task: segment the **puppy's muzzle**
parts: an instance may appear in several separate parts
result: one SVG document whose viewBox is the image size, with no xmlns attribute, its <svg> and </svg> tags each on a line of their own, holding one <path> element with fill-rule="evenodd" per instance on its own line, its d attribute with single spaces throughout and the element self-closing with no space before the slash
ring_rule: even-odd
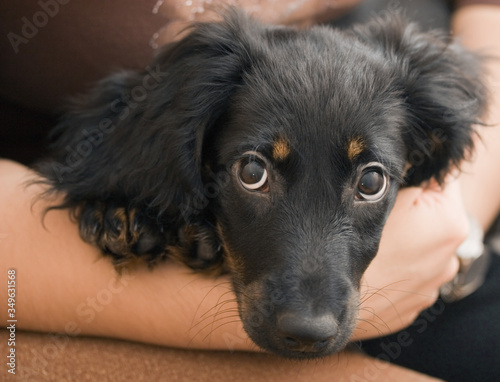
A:
<svg viewBox="0 0 500 382">
<path fill-rule="evenodd" d="M 254 281 L 238 293 L 242 307 L 241 316 L 245 329 L 253 341 L 262 348 L 289 358 L 314 358 L 324 356 L 340 350 L 346 345 L 355 326 L 359 302 L 359 293 L 352 281 L 338 274 L 331 267 L 325 266 L 321 269 L 315 268 L 310 272 L 296 274 L 283 272 L 276 273 Z"/>
</svg>

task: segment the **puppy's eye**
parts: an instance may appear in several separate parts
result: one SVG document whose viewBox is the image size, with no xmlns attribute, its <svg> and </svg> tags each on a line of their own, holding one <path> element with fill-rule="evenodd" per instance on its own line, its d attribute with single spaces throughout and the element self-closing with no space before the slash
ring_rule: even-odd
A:
<svg viewBox="0 0 500 382">
<path fill-rule="evenodd" d="M 380 200 L 385 194 L 387 187 L 388 182 L 387 177 L 381 168 L 371 167 L 366 167 L 362 173 L 357 185 L 357 192 L 356 199 L 362 201 L 374 202 Z"/>
<path fill-rule="evenodd" d="M 238 176 L 240 181 L 244 188 L 251 191 L 266 191 L 267 187 L 268 174 L 266 169 L 262 162 L 253 157 L 243 160 L 239 169 Z"/>
</svg>

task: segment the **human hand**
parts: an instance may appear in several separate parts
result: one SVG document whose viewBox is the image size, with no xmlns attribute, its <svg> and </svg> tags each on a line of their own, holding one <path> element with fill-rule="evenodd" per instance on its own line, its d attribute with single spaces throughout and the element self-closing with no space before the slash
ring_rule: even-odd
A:
<svg viewBox="0 0 500 382">
<path fill-rule="evenodd" d="M 361 0 L 312 0 L 291 1 L 287 0 L 264 1 L 246 0 L 232 0 L 229 4 L 236 6 L 264 22 L 272 24 L 285 25 L 309 26 L 321 22 L 330 20 L 343 14 L 361 2 Z M 153 11 L 169 21 L 156 34 L 154 45 L 161 46 L 181 38 L 190 24 L 194 21 L 208 22 L 218 19 L 220 15 L 220 6 L 228 3 L 225 1 L 192 0 L 188 3 L 184 0 L 174 0 L 166 2 L 161 2 Z"/>
<path fill-rule="evenodd" d="M 367 339 L 388 334 L 404 328 L 411 324 L 420 312 L 434 303 L 439 294 L 439 288 L 454 277 L 458 269 L 458 260 L 455 255 L 455 251 L 467 235 L 468 229 L 467 215 L 463 207 L 458 180 L 450 179 L 442 189 L 434 180 L 425 188 L 410 188 L 401 190 L 384 229 L 378 254 L 368 268 L 362 280 L 359 322 L 353 336 L 353 340 Z"/>
</svg>

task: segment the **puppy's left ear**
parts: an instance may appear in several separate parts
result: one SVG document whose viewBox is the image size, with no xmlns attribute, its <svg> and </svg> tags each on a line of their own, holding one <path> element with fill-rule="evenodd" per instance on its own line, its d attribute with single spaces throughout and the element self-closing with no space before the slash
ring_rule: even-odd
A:
<svg viewBox="0 0 500 382">
<path fill-rule="evenodd" d="M 205 142 L 226 111 L 231 101 L 231 97 L 242 83 L 244 75 L 251 68 L 253 44 L 250 32 L 258 29 L 257 22 L 232 8 L 228 8 L 219 22 L 198 23 L 193 26 L 189 34 L 180 41 L 169 46 L 156 59 L 152 66 L 158 66 L 166 78 L 147 102 L 146 119 L 157 127 L 155 141 L 164 153 L 161 160 L 157 160 L 150 165 L 154 169 L 143 172 L 145 180 L 155 178 L 159 187 L 149 187 L 150 190 L 161 190 L 156 196 L 148 195 L 142 199 L 152 199 L 160 210 L 165 210 L 176 204 L 180 206 L 182 217 L 189 222 L 192 216 L 192 211 L 199 212 L 209 203 L 205 195 L 202 174 L 203 151 Z"/>
<path fill-rule="evenodd" d="M 407 150 L 407 161 L 409 165 L 405 185 L 417 185 L 433 177 L 440 182 L 453 167 L 458 167 L 461 162 L 473 148 L 474 125 L 479 123 L 486 106 L 486 88 L 483 82 L 479 57 L 466 50 L 441 31 L 421 32 L 416 24 L 406 22 L 396 15 L 390 15 L 383 18 L 378 18 L 366 25 L 356 27 L 353 32 L 364 41 L 379 48 L 384 56 L 393 64 L 407 108 L 409 122 L 403 136 Z"/>
</svg>

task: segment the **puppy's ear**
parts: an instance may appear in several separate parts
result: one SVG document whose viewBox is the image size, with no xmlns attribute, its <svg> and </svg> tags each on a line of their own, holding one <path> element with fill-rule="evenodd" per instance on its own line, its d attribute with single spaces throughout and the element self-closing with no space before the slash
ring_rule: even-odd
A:
<svg viewBox="0 0 500 382">
<path fill-rule="evenodd" d="M 148 101 L 149 107 L 143 116 L 163 132 L 158 134 L 157 155 L 162 158 L 157 165 L 163 169 L 157 169 L 161 174 L 159 181 L 177 187 L 175 200 L 183 202 L 184 207 L 199 209 L 206 203 L 201 175 L 204 144 L 208 135 L 218 123 L 230 104 L 231 98 L 243 80 L 244 73 L 250 69 L 253 49 L 250 35 L 256 28 L 255 21 L 233 9 L 227 9 L 222 21 L 213 23 L 201 23 L 194 26 L 190 34 L 164 51 L 151 66 L 160 67 L 159 71 L 166 77 Z M 155 200 L 162 205 L 169 204 L 168 200 L 162 201 L 158 193 Z M 151 174 L 146 174 L 145 180 L 150 179 Z M 166 188 L 158 185 L 157 190 Z"/>
<path fill-rule="evenodd" d="M 464 159 L 473 147 L 474 124 L 478 124 L 480 118 L 486 107 L 486 90 L 482 80 L 479 58 L 467 51 L 442 32 L 421 32 L 416 24 L 406 22 L 397 15 L 389 15 L 384 18 L 376 18 L 366 25 L 356 27 L 354 31 L 358 37 L 376 47 L 393 65 L 407 108 L 409 122 L 403 136 L 407 149 L 407 160 L 409 167 L 406 177 L 406 185 L 417 185 L 433 176 L 441 182 L 447 173 Z"/>
<path fill-rule="evenodd" d="M 203 141 L 227 108 L 230 98 L 242 80 L 243 73 L 249 68 L 251 57 L 247 31 L 255 28 L 255 22 L 233 10 L 228 10 L 223 21 L 195 25 L 185 38 L 166 47 L 143 72 L 122 72 L 103 81 L 68 113 L 55 131 L 56 139 L 52 160 L 39 165 L 39 169 L 56 190 L 64 191 L 68 195 L 65 206 L 76 206 L 79 201 L 92 200 L 122 199 L 129 205 L 146 205 L 161 213 L 168 210 L 177 216 L 179 205 L 187 206 L 187 214 L 202 210 L 206 204 L 201 176 Z"/>
</svg>

